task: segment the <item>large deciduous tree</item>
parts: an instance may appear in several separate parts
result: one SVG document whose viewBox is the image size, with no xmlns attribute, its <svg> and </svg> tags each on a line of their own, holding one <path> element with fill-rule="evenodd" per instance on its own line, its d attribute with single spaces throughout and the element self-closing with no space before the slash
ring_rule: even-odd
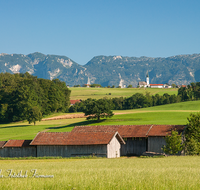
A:
<svg viewBox="0 0 200 190">
<path fill-rule="evenodd" d="M 29 123 L 30 124 L 33 122 L 35 126 L 36 122 L 37 121 L 41 121 L 42 117 L 42 114 L 40 110 L 37 106 L 35 106 L 31 108 L 28 110 L 27 120 Z"/>
<path fill-rule="evenodd" d="M 87 120 L 92 119 L 98 119 L 96 120 L 100 121 L 100 118 L 108 117 L 112 117 L 114 115 L 111 109 L 111 104 L 109 104 L 109 101 L 105 99 L 93 100 L 95 99 L 91 99 L 87 101 L 84 108 L 83 112 L 85 113 L 85 116 L 87 116 Z"/>
</svg>

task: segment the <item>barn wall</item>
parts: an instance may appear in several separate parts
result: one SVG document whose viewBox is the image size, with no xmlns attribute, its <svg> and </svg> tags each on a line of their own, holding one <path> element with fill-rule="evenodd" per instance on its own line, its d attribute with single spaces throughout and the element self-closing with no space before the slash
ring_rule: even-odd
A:
<svg viewBox="0 0 200 190">
<path fill-rule="evenodd" d="M 113 158 L 120 157 L 120 151 L 121 145 L 117 139 L 115 135 L 113 138 L 107 146 L 107 151 L 108 155 L 107 153 L 107 158 Z"/>
<path fill-rule="evenodd" d="M 138 155 L 143 155 L 141 154 L 147 150 L 147 144 L 146 146 L 147 142 L 146 144 L 147 139 L 145 138 L 128 138 L 124 139 L 126 143 L 125 145 L 122 145 L 121 150 L 121 156 Z"/>
<path fill-rule="evenodd" d="M 4 155 L 6 154 L 3 152 L 5 152 L 4 148 L 0 148 L 0 157 L 6 157 Z"/>
<path fill-rule="evenodd" d="M 31 157 L 36 157 L 36 147 L 34 146 L 32 147 L 6 147 L 2 149 L 0 149 L 0 156 L 3 157 L 28 157 L 33 156 Z"/>
<path fill-rule="evenodd" d="M 56 146 L 58 145 L 52 146 L 37 146 L 37 157 L 52 156 L 70 157 L 81 156 L 86 156 L 93 155 L 101 157 L 107 157 L 107 146 L 105 145 L 80 145 Z"/>
<path fill-rule="evenodd" d="M 148 151 L 151 152 L 163 153 L 162 149 L 161 149 L 165 144 L 166 146 L 166 142 L 164 138 L 162 137 L 148 137 Z"/>
</svg>

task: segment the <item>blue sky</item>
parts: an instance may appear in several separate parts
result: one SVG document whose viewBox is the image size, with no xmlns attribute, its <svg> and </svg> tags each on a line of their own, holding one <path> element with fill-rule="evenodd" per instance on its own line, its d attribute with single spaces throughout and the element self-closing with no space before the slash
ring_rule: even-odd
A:
<svg viewBox="0 0 200 190">
<path fill-rule="evenodd" d="M 47 54 L 65 55 L 81 65 L 85 64 L 95 56 L 102 55 L 117 55 L 133 57 L 147 56 L 152 57 L 168 57 L 174 55 L 200 53 L 200 0 L 194 0 L 120 0 L 52 0 L 0 0 L 0 53 L 16 53 L 27 54 L 35 52 L 39 52 Z"/>
</svg>

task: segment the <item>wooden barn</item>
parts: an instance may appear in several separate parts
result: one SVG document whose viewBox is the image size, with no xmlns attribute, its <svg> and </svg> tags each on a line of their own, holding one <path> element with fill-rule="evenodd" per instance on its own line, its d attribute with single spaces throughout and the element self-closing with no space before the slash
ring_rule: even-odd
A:
<svg viewBox="0 0 200 190">
<path fill-rule="evenodd" d="M 34 146 L 30 146 L 31 140 L 9 140 L 3 145 L 2 150 L 1 157 L 31 157 L 36 157 L 36 147 Z"/>
<path fill-rule="evenodd" d="M 34 145 L 37 146 L 37 157 L 50 156 L 72 157 L 79 156 L 84 156 L 95 155 L 95 156 L 111 158 L 120 157 L 120 153 L 121 145 L 125 143 L 121 136 L 120 136 L 118 132 L 112 132 L 82 132 L 78 133 L 64 132 L 39 132 L 30 145 Z"/>
<path fill-rule="evenodd" d="M 121 150 L 121 156 L 141 155 L 145 152 L 153 152 L 162 153 L 162 149 L 163 145 L 167 145 L 166 144 L 164 137 L 168 135 L 171 135 L 171 131 L 177 129 L 180 135 L 183 131 L 185 127 L 186 126 L 174 125 L 107 125 L 103 126 L 77 126 L 71 131 L 75 133 L 84 132 L 90 132 L 111 131 L 118 132 L 127 144 L 122 145 Z"/>
</svg>

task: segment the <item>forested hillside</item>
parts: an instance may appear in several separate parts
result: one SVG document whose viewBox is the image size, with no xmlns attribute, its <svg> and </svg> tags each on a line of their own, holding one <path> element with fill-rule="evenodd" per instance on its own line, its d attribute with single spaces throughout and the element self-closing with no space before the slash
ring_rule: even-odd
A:
<svg viewBox="0 0 200 190">
<path fill-rule="evenodd" d="M 27 119 L 32 111 L 35 110 L 43 115 L 51 114 L 49 113 L 54 112 L 59 112 L 57 111 L 63 112 L 68 111 L 69 104 L 70 92 L 65 83 L 57 79 L 53 80 L 41 79 L 31 75 L 29 73 L 21 74 L 0 73 L 0 122 L 6 122 L 19 121 Z"/>
</svg>

